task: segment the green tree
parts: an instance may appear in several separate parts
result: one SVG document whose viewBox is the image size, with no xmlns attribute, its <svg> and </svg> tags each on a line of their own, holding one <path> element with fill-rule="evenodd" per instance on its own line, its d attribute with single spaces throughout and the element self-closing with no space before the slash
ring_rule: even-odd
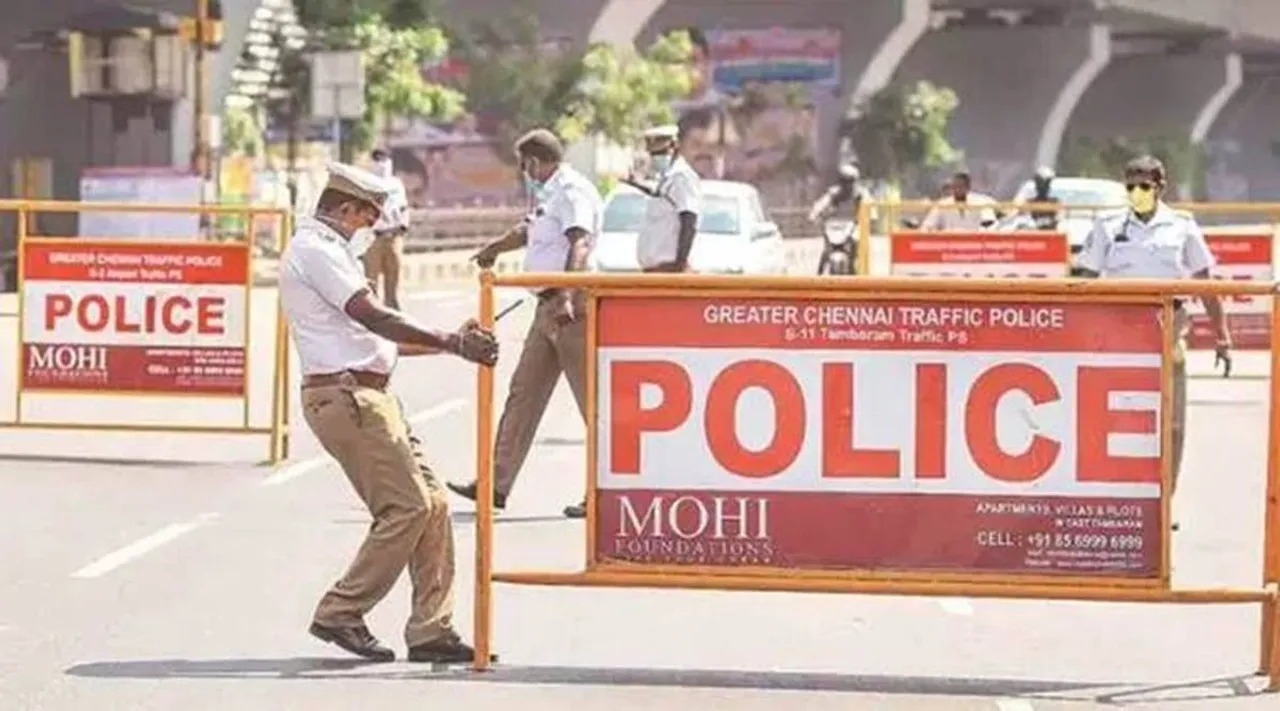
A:
<svg viewBox="0 0 1280 711">
<path fill-rule="evenodd" d="M 897 187 L 906 179 L 926 170 L 950 164 L 962 158 L 962 153 L 952 146 L 947 138 L 948 125 L 959 102 L 954 90 L 921 81 L 910 86 L 896 82 L 874 94 L 858 105 L 845 123 L 843 132 L 866 177 L 887 182 Z"/>
<path fill-rule="evenodd" d="M 536 15 L 518 7 L 499 17 L 456 32 L 455 46 L 468 71 L 460 86 L 467 98 L 467 109 L 475 115 L 479 128 L 507 146 L 522 132 L 538 126 L 551 128 L 568 143 L 592 133 L 616 143 L 629 145 L 648 124 L 676 121 L 671 102 L 687 96 L 692 86 L 692 44 L 686 32 L 673 33 L 660 38 L 641 53 L 603 43 L 594 44 L 581 51 L 548 46 L 541 35 Z M 498 154 L 514 161 L 506 151 Z"/>
<path fill-rule="evenodd" d="M 243 107 L 237 106 L 225 109 L 222 122 L 222 136 L 223 152 L 229 155 L 243 155 L 253 158 L 263 154 L 265 148 L 263 136 L 256 114 L 256 107 Z"/>
<path fill-rule="evenodd" d="M 351 147 L 365 151 L 374 144 L 380 123 L 392 117 L 412 117 L 430 120 L 448 120 L 460 114 L 464 105 L 463 95 L 454 89 L 423 79 L 422 66 L 445 57 L 449 46 L 444 30 L 430 21 L 430 3 L 413 0 L 296 0 L 301 22 L 311 33 L 311 50 L 361 50 L 365 67 L 365 113 L 349 128 L 348 140 Z"/>
</svg>

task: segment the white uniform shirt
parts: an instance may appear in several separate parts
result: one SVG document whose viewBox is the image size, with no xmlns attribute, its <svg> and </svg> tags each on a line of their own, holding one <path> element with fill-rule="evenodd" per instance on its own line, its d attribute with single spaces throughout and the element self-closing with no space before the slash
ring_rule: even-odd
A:
<svg viewBox="0 0 1280 711">
<path fill-rule="evenodd" d="M 676 260 L 680 225 L 678 215 L 683 212 L 699 213 L 702 198 L 700 177 L 683 157 L 677 157 L 670 167 L 660 178 L 656 186 L 659 196 L 647 198 L 645 220 L 639 231 L 637 241 L 637 261 L 642 268 L 650 268 Z"/>
<path fill-rule="evenodd" d="M 402 180 L 394 176 L 383 178 L 392 188 L 384 204 L 381 216 L 374 227 L 375 232 L 379 232 L 397 227 L 407 228 L 410 223 L 410 218 L 407 191 Z"/>
<path fill-rule="evenodd" d="M 982 230 L 984 222 L 994 221 L 996 217 L 994 206 L 998 204 L 992 197 L 981 193 L 969 192 L 963 207 L 933 207 L 922 222 L 920 229 L 929 231 Z M 953 196 L 942 200 L 938 204 L 944 206 L 957 205 Z"/>
<path fill-rule="evenodd" d="M 1179 279 L 1216 266 L 1216 260 L 1208 247 L 1202 231 L 1191 214 L 1174 210 L 1160 202 L 1151 219 L 1145 223 L 1135 218 L 1130 210 L 1104 215 L 1096 220 L 1092 231 L 1077 258 L 1077 266 L 1105 277 L 1132 278 Z"/>
<path fill-rule="evenodd" d="M 347 249 L 346 242 L 336 231 L 314 218 L 303 217 L 280 260 L 279 288 L 284 313 L 289 325 L 304 375 L 334 373 L 346 370 L 359 370 L 390 374 L 396 362 L 398 345 L 373 333 L 345 313 L 345 305 L 358 291 L 368 288 L 362 265 Z"/>
<path fill-rule="evenodd" d="M 524 270 L 528 272 L 565 272 L 571 245 L 565 233 L 574 228 L 583 229 L 593 241 L 602 228 L 603 203 L 598 190 L 591 181 L 567 164 L 562 164 L 546 183 L 528 225 Z"/>
</svg>

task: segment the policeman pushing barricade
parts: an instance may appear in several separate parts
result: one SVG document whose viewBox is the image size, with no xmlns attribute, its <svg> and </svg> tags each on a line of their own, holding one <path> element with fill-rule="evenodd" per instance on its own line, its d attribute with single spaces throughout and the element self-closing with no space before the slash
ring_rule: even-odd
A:
<svg viewBox="0 0 1280 711">
<path fill-rule="evenodd" d="M 495 472 L 494 508 L 502 510 L 531 448 L 535 435 L 562 372 L 566 378 L 585 424 L 586 400 L 586 341 L 585 304 L 580 291 L 550 288 L 536 290 L 537 309 L 524 342 L 498 426 L 494 452 Z M 525 272 L 585 271 L 591 246 L 602 225 L 603 204 L 595 184 L 563 161 L 564 149 L 558 138 L 547 130 L 532 130 L 515 144 L 521 170 L 533 198 L 533 212 L 521 223 L 473 256 L 480 266 L 491 266 L 498 255 L 525 245 Z M 457 494 L 473 501 L 477 499 L 477 482 L 447 485 Z M 585 501 L 565 507 L 564 514 L 572 518 L 585 517 Z"/>
<path fill-rule="evenodd" d="M 1078 266 L 1085 277 L 1176 279 L 1186 278 L 1207 279 L 1216 261 L 1195 218 L 1190 213 L 1172 210 L 1161 198 L 1167 184 L 1165 166 L 1155 157 L 1144 156 L 1131 161 L 1126 167 L 1124 178 L 1131 209 L 1099 216 L 1078 257 Z M 1176 300 L 1173 326 L 1176 338 L 1173 371 L 1173 482 L 1175 489 L 1182 458 L 1186 412 L 1186 339 L 1191 323 L 1183 300 Z M 1203 302 L 1217 337 L 1215 365 L 1223 364 L 1223 375 L 1228 378 L 1231 368 L 1231 340 L 1221 302 L 1218 296 L 1205 296 Z"/>
<path fill-rule="evenodd" d="M 450 353 L 489 367 L 497 362 L 498 346 L 493 334 L 470 320 L 453 333 L 424 328 L 372 295 L 353 245 L 365 244 L 393 188 L 378 176 L 349 166 L 333 164 L 313 217 L 302 217 L 281 259 L 279 290 L 302 370 L 302 405 L 305 420 L 324 450 L 336 459 L 375 521 L 349 569 L 321 600 L 314 614 L 310 633 L 356 655 L 376 661 L 391 661 L 395 652 L 381 644 L 365 625 L 365 616 L 388 593 L 407 565 L 413 593 L 410 617 L 403 632 L 410 661 L 438 663 L 471 663 L 475 654 L 453 629 L 454 540 L 445 492 L 413 443 L 402 408 L 387 387 L 398 357 Z"/>
</svg>

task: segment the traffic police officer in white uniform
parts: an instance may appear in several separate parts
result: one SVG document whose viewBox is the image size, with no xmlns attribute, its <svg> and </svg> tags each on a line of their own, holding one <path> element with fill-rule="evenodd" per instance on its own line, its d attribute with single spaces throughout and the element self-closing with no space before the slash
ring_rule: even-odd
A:
<svg viewBox="0 0 1280 711">
<path fill-rule="evenodd" d="M 1173 279 L 1191 278 L 1207 279 L 1216 262 L 1195 219 L 1190 213 L 1173 210 L 1161 200 L 1168 179 L 1163 164 L 1151 155 L 1133 159 L 1126 167 L 1125 180 L 1131 209 L 1100 216 L 1078 257 L 1077 265 L 1086 277 Z M 1174 327 L 1177 340 L 1175 352 L 1173 392 L 1173 480 L 1175 487 L 1183 454 L 1186 397 L 1185 339 L 1190 327 L 1183 300 L 1176 300 Z M 1229 375 L 1231 341 L 1220 299 L 1209 295 L 1202 299 L 1217 336 L 1216 363 L 1221 363 Z"/>
<path fill-rule="evenodd" d="M 495 440 L 495 507 L 502 510 L 533 443 L 534 437 L 562 372 L 566 378 L 585 423 L 586 389 L 586 355 L 585 304 L 580 291 L 545 288 L 536 291 L 537 308 L 511 382 Z M 491 266 L 499 254 L 524 246 L 526 251 L 523 269 L 527 272 L 585 271 L 591 247 L 602 226 L 603 204 L 598 190 L 590 180 L 563 161 L 564 150 L 560 140 L 551 132 L 540 128 L 521 137 L 515 147 L 525 185 L 533 197 L 534 209 L 525 221 L 479 251 L 473 259 L 482 266 Z M 477 495 L 477 483 L 447 485 L 457 494 L 474 501 Z M 563 512 L 571 518 L 585 517 L 585 502 L 567 506 Z"/>
<path fill-rule="evenodd" d="M 379 217 L 391 188 L 375 175 L 352 167 L 334 164 L 313 216 L 302 218 L 281 259 L 279 285 L 281 299 L 301 365 L 303 417 L 323 448 L 336 460 L 375 520 L 347 573 L 319 601 L 310 630 L 313 635 L 369 660 L 390 661 L 396 656 L 367 629 L 364 617 L 391 589 L 407 565 L 412 586 L 411 614 L 404 631 L 410 661 L 458 663 L 471 662 L 475 653 L 453 629 L 454 540 L 445 493 L 411 441 L 408 424 L 396 398 L 388 392 L 388 380 L 399 356 L 447 352 L 491 367 L 497 360 L 497 343 L 492 333 L 469 321 L 453 334 L 425 328 L 382 304 L 371 293 L 353 244 L 368 243 L 367 234 Z"/>
<path fill-rule="evenodd" d="M 701 202 L 701 180 L 694 168 L 679 154 L 678 127 L 673 124 L 650 129 L 644 133 L 644 137 L 655 179 L 652 183 L 628 175 L 627 182 L 648 195 L 644 224 L 640 228 L 637 240 L 637 262 L 644 272 L 683 272 L 688 270 L 688 260 L 696 234 Z"/>
</svg>

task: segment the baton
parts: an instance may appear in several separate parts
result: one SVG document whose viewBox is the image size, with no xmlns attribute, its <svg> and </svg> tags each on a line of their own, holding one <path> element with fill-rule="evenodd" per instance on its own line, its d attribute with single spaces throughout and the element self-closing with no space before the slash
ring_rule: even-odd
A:
<svg viewBox="0 0 1280 711">
<path fill-rule="evenodd" d="M 497 314 L 494 319 L 495 324 L 499 321 L 506 315 L 513 311 L 524 303 L 526 299 L 521 298 L 506 307 Z"/>
</svg>

